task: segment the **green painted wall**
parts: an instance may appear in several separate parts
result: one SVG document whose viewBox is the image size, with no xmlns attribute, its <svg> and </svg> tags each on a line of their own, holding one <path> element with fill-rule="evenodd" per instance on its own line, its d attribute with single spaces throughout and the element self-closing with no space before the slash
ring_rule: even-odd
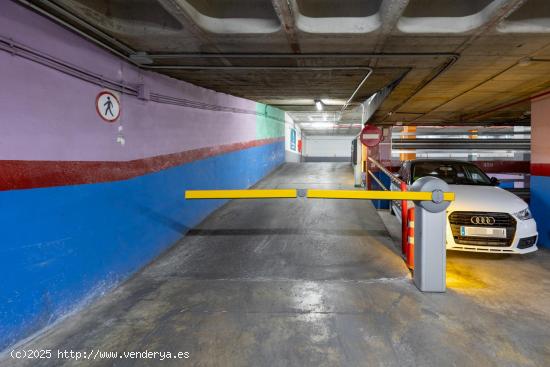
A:
<svg viewBox="0 0 550 367">
<path fill-rule="evenodd" d="M 277 108 L 260 103 L 256 103 L 256 110 L 258 114 L 256 120 L 256 139 L 268 139 L 284 137 L 285 133 L 284 125 L 285 117 L 285 112 Z"/>
</svg>

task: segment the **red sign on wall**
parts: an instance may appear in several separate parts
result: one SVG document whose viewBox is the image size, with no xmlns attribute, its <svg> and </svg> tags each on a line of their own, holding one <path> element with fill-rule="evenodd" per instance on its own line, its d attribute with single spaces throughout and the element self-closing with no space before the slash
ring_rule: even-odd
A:
<svg viewBox="0 0 550 367">
<path fill-rule="evenodd" d="M 366 125 L 363 129 L 360 134 L 360 139 L 362 144 L 366 145 L 368 147 L 374 147 L 378 145 L 381 141 L 383 136 L 383 130 L 373 125 Z"/>
<path fill-rule="evenodd" d="M 300 140 L 302 139 L 298 140 L 297 149 L 298 147 L 298 152 L 301 153 L 302 151 L 302 140 Z"/>
</svg>

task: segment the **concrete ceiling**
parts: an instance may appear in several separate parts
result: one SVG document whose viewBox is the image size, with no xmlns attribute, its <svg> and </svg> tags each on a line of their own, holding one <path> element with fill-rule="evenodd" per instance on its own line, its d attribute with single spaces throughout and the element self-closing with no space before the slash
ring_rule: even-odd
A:
<svg viewBox="0 0 550 367">
<path fill-rule="evenodd" d="M 401 81 L 370 120 L 378 124 L 461 124 L 517 124 L 529 122 L 530 96 L 550 88 L 550 1 L 546 0 L 170 0 L 23 0 L 69 23 L 144 67 L 215 90 L 274 105 L 290 112 L 306 133 L 356 133 L 361 121 L 359 110 L 332 119 L 316 112 L 313 100 L 323 99 L 326 111 L 339 111 L 371 67 L 374 71 L 355 96 L 354 101 L 361 102 L 378 90 L 403 76 Z M 513 103 L 504 109 L 495 108 Z"/>
</svg>

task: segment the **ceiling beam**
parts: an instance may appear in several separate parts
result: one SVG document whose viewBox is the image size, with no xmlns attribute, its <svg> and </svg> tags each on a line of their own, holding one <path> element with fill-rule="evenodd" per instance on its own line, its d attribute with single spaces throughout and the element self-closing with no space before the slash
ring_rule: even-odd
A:
<svg viewBox="0 0 550 367">
<path fill-rule="evenodd" d="M 372 73 L 372 68 L 365 66 L 357 66 L 351 65 L 347 66 L 317 66 L 313 65 L 295 66 L 279 66 L 275 65 L 259 66 L 236 66 L 214 65 L 142 65 L 142 69 L 169 70 L 290 70 L 299 71 L 303 70 L 314 71 L 355 70 L 365 70 L 369 73 Z"/>
<path fill-rule="evenodd" d="M 290 47 L 292 51 L 297 54 L 302 52 L 299 44 L 297 28 L 295 23 L 294 12 L 297 9 L 293 9 L 291 4 L 290 4 L 289 0 L 272 0 L 272 4 L 275 11 L 281 23 L 282 28 L 287 38 Z"/>
<path fill-rule="evenodd" d="M 496 5 L 491 4 L 488 6 L 494 6 L 490 11 L 488 20 L 475 30 L 473 34 L 463 43 L 454 52 L 461 53 L 479 38 L 491 30 L 495 29 L 496 26 L 529 0 L 497 0 L 493 2 Z"/>
<path fill-rule="evenodd" d="M 469 47 L 478 39 L 498 26 L 498 24 L 509 16 L 520 7 L 528 1 L 526 0 L 497 0 L 495 6 L 491 11 L 489 19 L 480 27 L 476 29 L 472 35 L 455 50 L 456 53 L 460 54 Z M 514 62 L 483 81 L 452 97 L 432 108 L 428 111 L 409 121 L 410 124 L 416 124 L 420 120 L 447 104 L 468 93 L 480 87 L 516 66 L 519 62 Z M 460 122 L 464 123 L 466 119 L 462 116 L 458 116 Z"/>
<path fill-rule="evenodd" d="M 375 53 L 347 53 L 303 53 L 299 54 L 289 53 L 149 53 L 148 56 L 153 59 L 165 59 L 198 58 L 220 58 L 259 59 L 281 58 L 298 59 L 325 59 L 329 58 L 344 59 L 352 59 L 357 58 L 362 59 L 366 58 L 381 59 L 404 59 L 408 60 L 415 59 L 424 59 L 422 58 L 432 59 L 436 57 L 456 57 L 461 56 L 457 53 L 439 52 L 421 52 L 413 53 L 409 52 L 385 53 L 381 52 Z"/>
<path fill-rule="evenodd" d="M 383 50 L 386 40 L 395 28 L 400 18 L 408 5 L 410 0 L 383 0 L 380 6 L 379 12 L 381 24 L 374 49 L 375 52 L 380 52 Z"/>
<path fill-rule="evenodd" d="M 403 99 L 395 106 L 391 109 L 393 110 L 387 115 L 383 118 L 382 123 L 384 123 L 389 116 L 395 113 L 399 113 L 401 108 L 423 90 L 427 86 L 436 79 L 458 61 L 459 57 L 454 54 L 450 57 L 443 63 L 439 66 L 413 90 L 413 92 Z M 422 117 L 427 114 L 421 114 L 417 119 Z"/>
<path fill-rule="evenodd" d="M 213 52 L 220 53 L 221 51 L 216 44 L 202 28 L 198 25 L 190 14 L 179 4 L 177 0 L 157 0 L 158 3 L 168 12 L 187 30 L 204 45 Z M 226 66 L 230 66 L 231 64 L 226 58 L 219 58 Z"/>
</svg>

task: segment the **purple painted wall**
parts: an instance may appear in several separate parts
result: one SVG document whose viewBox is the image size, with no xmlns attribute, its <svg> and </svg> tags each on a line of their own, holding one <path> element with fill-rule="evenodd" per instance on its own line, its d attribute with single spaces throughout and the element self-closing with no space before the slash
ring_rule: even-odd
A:
<svg viewBox="0 0 550 367">
<path fill-rule="evenodd" d="M 13 121 L 18 122 L 2 124 L 4 138 L 0 147 L 0 159 L 53 160 L 129 160 L 224 144 L 250 141 L 256 139 L 256 116 L 252 114 L 241 114 L 203 110 L 140 100 L 133 96 L 122 95 L 122 116 L 116 124 L 109 124 L 102 121 L 95 112 L 95 96 L 102 90 L 100 86 L 88 83 L 20 57 L 0 52 L 0 72 L 2 76 L 2 87 L 0 91 L 0 109 L 6 122 Z M 157 74 L 140 70 L 45 19 L 9 1 L 2 1 L 0 5 L 0 36 L 61 60 L 104 77 L 132 85 L 143 83 L 154 93 L 200 101 L 206 101 L 210 104 L 256 111 L 255 102 L 205 89 Z M 127 144 L 123 147 L 116 143 L 117 129 L 121 123 Z"/>
</svg>

